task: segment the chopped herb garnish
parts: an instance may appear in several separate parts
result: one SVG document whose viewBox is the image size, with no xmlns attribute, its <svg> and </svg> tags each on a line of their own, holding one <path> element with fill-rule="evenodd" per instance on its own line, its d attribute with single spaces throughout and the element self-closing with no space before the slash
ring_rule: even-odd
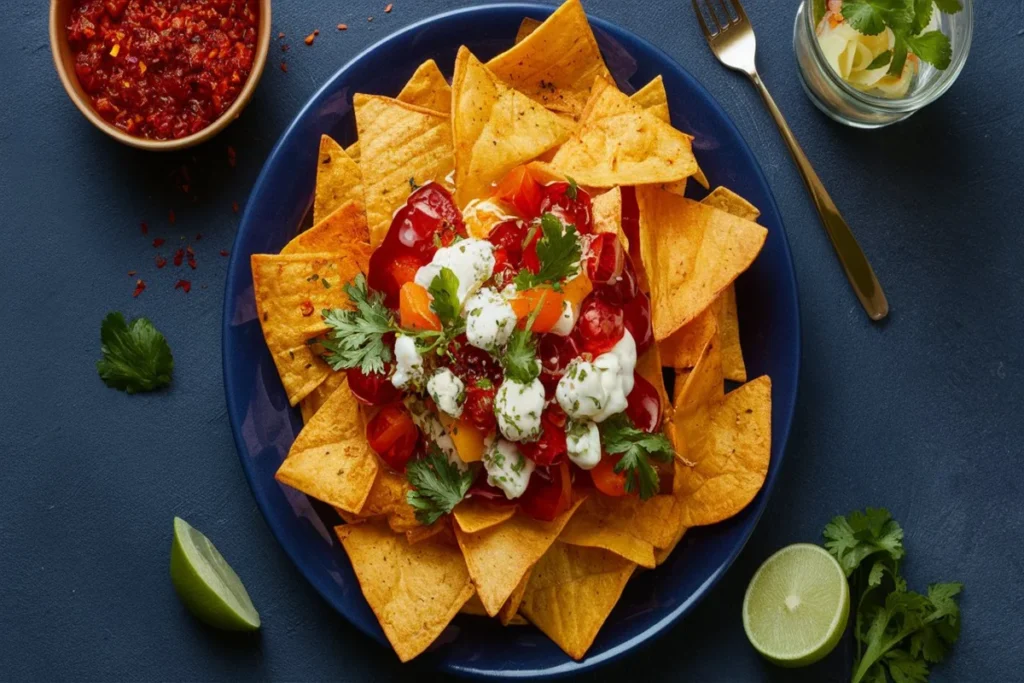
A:
<svg viewBox="0 0 1024 683">
<path fill-rule="evenodd" d="M 581 246 L 575 226 L 563 224 L 561 220 L 553 214 L 545 213 L 541 219 L 541 227 L 543 234 L 536 246 L 538 259 L 540 266 L 537 274 L 525 269 L 520 271 L 515 278 L 515 283 L 518 290 L 523 291 L 542 284 L 552 284 L 558 287 L 564 280 L 577 274 L 581 257 Z"/>
<path fill-rule="evenodd" d="M 421 524 L 430 525 L 449 512 L 463 499 L 473 480 L 473 473 L 469 470 L 461 471 L 457 465 L 449 461 L 444 453 L 434 444 L 426 456 L 407 464 L 406 475 L 414 490 L 408 492 L 406 498 L 409 505 L 414 508 L 417 519 Z"/>
<path fill-rule="evenodd" d="M 110 312 L 101 323 L 101 352 L 104 357 L 95 364 L 101 378 L 108 386 L 131 394 L 157 390 L 170 384 L 173 367 L 173 357 L 165 337 L 145 318 L 138 318 L 127 324 L 121 312 Z"/>
<path fill-rule="evenodd" d="M 617 473 L 625 472 L 626 477 L 625 486 L 627 493 L 638 492 L 641 499 L 647 499 L 655 495 L 659 489 L 659 479 L 657 471 L 650 462 L 650 458 L 669 463 L 674 453 L 671 443 L 663 434 L 650 433 L 637 429 L 625 413 L 619 413 L 602 422 L 599 426 L 603 448 L 608 454 L 623 454 L 613 470 Z"/>
</svg>

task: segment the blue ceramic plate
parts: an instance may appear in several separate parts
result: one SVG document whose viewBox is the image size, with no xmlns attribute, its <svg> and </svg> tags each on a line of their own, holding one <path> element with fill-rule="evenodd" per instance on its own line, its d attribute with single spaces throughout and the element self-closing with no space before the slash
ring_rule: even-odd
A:
<svg viewBox="0 0 1024 683">
<path fill-rule="evenodd" d="M 523 16 L 545 19 L 553 8 L 530 3 L 466 8 L 417 23 L 374 45 L 341 69 L 306 105 L 271 153 L 252 192 L 233 248 L 227 281 L 223 326 L 223 361 L 228 410 L 240 458 L 255 497 L 274 534 L 308 580 L 349 621 L 387 648 L 387 642 L 331 529 L 338 521 L 333 512 L 275 481 L 274 474 L 302 425 L 297 411 L 290 408 L 256 318 L 249 258 L 252 253 L 277 253 L 305 221 L 313 198 L 319 136 L 326 132 L 346 145 L 354 140 L 355 128 L 351 102 L 354 92 L 395 95 L 420 62 L 432 57 L 449 76 L 459 44 L 465 44 L 484 61 L 511 45 Z M 779 213 L 760 167 L 727 115 L 693 77 L 652 44 L 603 20 L 590 20 L 609 67 L 621 87 L 630 93 L 661 73 L 664 79 L 675 126 L 694 135 L 696 155 L 713 185 L 727 185 L 760 207 L 769 235 L 763 252 L 737 285 L 743 347 L 750 376 L 770 374 L 774 389 L 772 459 L 764 489 L 744 511 L 724 523 L 690 532 L 665 565 L 630 583 L 584 660 L 575 662 L 532 626 L 503 628 L 495 621 L 460 614 L 419 662 L 451 672 L 489 677 L 537 677 L 580 672 L 616 658 L 666 629 L 692 608 L 730 566 L 755 528 L 780 470 L 796 398 L 800 335 L 794 270 Z"/>
</svg>

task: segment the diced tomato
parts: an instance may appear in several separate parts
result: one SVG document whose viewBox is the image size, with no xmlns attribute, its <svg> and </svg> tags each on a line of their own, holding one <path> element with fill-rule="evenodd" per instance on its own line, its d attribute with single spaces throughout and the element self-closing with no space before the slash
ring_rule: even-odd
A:
<svg viewBox="0 0 1024 683">
<path fill-rule="evenodd" d="M 662 413 L 661 399 L 655 387 L 642 376 L 634 372 L 634 386 L 627 399 L 628 403 L 625 412 L 637 428 L 650 433 L 656 432 L 661 423 Z"/>
<path fill-rule="evenodd" d="M 403 328 L 414 330 L 441 330 L 441 323 L 438 317 L 430 308 L 431 298 L 427 289 L 414 282 L 407 282 L 402 287 L 400 293 L 400 323 Z"/>
<path fill-rule="evenodd" d="M 389 467 L 399 472 L 404 471 L 406 464 L 415 451 L 419 436 L 419 432 L 408 410 L 400 403 L 392 403 L 382 408 L 369 422 L 366 429 L 367 439 L 371 447 Z"/>
<path fill-rule="evenodd" d="M 551 521 L 571 506 L 572 500 L 572 486 L 570 470 L 567 461 L 563 460 L 559 465 L 548 468 L 538 468 L 533 474 L 526 491 L 519 500 L 520 508 L 527 516 L 543 521 Z"/>
<path fill-rule="evenodd" d="M 631 256 L 626 255 L 623 261 L 621 272 L 617 278 L 604 284 L 595 287 L 594 290 L 600 298 L 614 305 L 625 306 L 635 299 L 639 290 L 636 273 Z"/>
<path fill-rule="evenodd" d="M 466 398 L 463 408 L 462 419 L 466 420 L 478 428 L 486 432 L 494 431 L 496 424 L 496 417 L 494 413 L 494 401 L 498 387 L 489 379 L 482 382 L 474 381 L 466 385 Z"/>
<path fill-rule="evenodd" d="M 543 187 L 532 174 L 525 164 L 514 168 L 505 175 L 497 185 L 492 193 L 494 197 L 513 206 L 522 218 L 530 219 L 539 215 L 539 208 L 543 195 Z"/>
<path fill-rule="evenodd" d="M 457 236 L 466 237 L 467 233 L 461 216 L 450 193 L 438 183 L 430 182 L 414 191 L 407 200 L 405 205 L 396 215 L 389 229 L 389 237 L 393 234 L 399 243 L 420 252 L 432 255 L 438 246 L 449 246 Z"/>
<path fill-rule="evenodd" d="M 349 388 L 356 399 L 367 405 L 376 406 L 390 403 L 400 399 L 400 392 L 389 379 L 391 367 L 389 363 L 383 373 L 365 373 L 359 368 L 351 368 L 346 371 Z"/>
<path fill-rule="evenodd" d="M 519 443 L 520 452 L 539 466 L 550 466 L 556 464 L 563 460 L 567 450 L 564 424 L 566 416 L 556 402 L 552 407 L 547 408 L 542 415 L 541 422 L 542 432 L 538 441 Z"/>
<path fill-rule="evenodd" d="M 617 282 L 623 271 L 626 255 L 616 235 L 611 233 L 603 233 L 594 236 L 590 241 L 584 255 L 586 274 L 594 285 L 602 285 Z"/>
<path fill-rule="evenodd" d="M 651 320 L 650 301 L 646 294 L 639 292 L 633 301 L 624 306 L 625 315 L 624 324 L 632 336 L 636 345 L 638 358 L 654 344 L 653 332 Z"/>
<path fill-rule="evenodd" d="M 577 323 L 584 350 L 595 356 L 608 352 L 622 339 L 625 330 L 623 309 L 612 305 L 592 294 L 585 299 L 581 308 L 579 319 Z"/>
<path fill-rule="evenodd" d="M 605 454 L 597 466 L 590 470 L 590 475 L 594 485 L 601 493 L 614 497 L 620 497 L 626 495 L 625 485 L 626 481 L 626 472 L 617 473 L 613 470 L 621 458 L 621 454 L 612 456 Z"/>
<path fill-rule="evenodd" d="M 539 342 L 537 356 L 541 362 L 542 370 L 540 378 L 545 387 L 548 396 L 553 397 L 558 383 L 571 361 L 579 356 L 582 350 L 581 343 L 575 331 L 566 337 L 552 334 L 542 335 Z"/>
<path fill-rule="evenodd" d="M 543 196 L 539 208 L 540 213 L 552 213 L 565 223 L 574 225 L 580 234 L 589 234 L 593 232 L 592 209 L 591 199 L 588 193 L 581 188 L 576 188 L 574 198 L 571 184 L 567 182 L 555 182 L 543 187 Z"/>
<path fill-rule="evenodd" d="M 502 382 L 503 372 L 500 363 L 494 356 L 483 350 L 469 344 L 465 334 L 457 336 L 448 346 L 447 354 L 451 361 L 449 368 L 455 374 L 468 384 L 472 383 L 481 378 L 487 378 L 496 387 Z"/>
<path fill-rule="evenodd" d="M 530 330 L 537 333 L 548 332 L 557 324 L 562 314 L 564 298 L 563 294 L 547 287 L 538 287 L 519 292 L 510 304 L 519 321 L 519 325 L 524 328 L 529 318 L 536 312 L 536 316 Z"/>
</svg>

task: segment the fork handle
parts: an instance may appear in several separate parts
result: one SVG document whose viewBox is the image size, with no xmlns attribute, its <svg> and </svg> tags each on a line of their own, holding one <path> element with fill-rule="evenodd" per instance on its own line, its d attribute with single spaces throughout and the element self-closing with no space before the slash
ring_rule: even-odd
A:
<svg viewBox="0 0 1024 683">
<path fill-rule="evenodd" d="M 812 197 L 820 217 L 853 290 L 870 318 L 877 321 L 886 317 L 889 311 L 887 299 L 868 260 L 849 227 L 830 196 L 792 132 L 759 75 L 755 72 L 750 76 L 774 119 Z"/>
</svg>

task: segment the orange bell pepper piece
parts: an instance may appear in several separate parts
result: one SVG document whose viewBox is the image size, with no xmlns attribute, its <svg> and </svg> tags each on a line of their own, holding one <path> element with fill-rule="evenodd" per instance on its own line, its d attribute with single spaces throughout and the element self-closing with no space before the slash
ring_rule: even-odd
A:
<svg viewBox="0 0 1024 683">
<path fill-rule="evenodd" d="M 401 326 L 406 329 L 417 330 L 441 330 L 441 323 L 438 317 L 430 308 L 431 298 L 426 288 L 414 282 L 406 282 L 400 290 L 400 305 L 399 309 Z"/>
<path fill-rule="evenodd" d="M 533 313 L 539 308 L 536 317 L 530 330 L 539 333 L 549 332 L 557 323 L 562 314 L 565 296 L 561 293 L 545 287 L 536 287 L 518 293 L 510 303 L 519 321 L 521 327 L 525 327 L 526 322 Z"/>
</svg>

